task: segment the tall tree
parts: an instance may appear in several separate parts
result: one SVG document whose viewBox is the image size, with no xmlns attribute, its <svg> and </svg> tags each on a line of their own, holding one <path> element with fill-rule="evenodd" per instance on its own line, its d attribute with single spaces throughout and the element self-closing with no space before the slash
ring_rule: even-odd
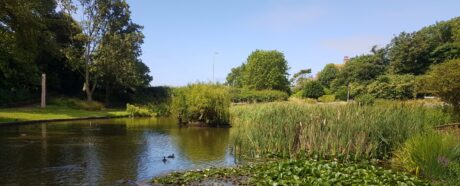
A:
<svg viewBox="0 0 460 186">
<path fill-rule="evenodd" d="M 129 6 L 125 0 L 112 0 L 111 4 L 108 9 L 108 13 L 107 28 L 106 32 L 103 36 L 94 59 L 96 74 L 105 86 L 106 94 L 106 102 L 108 105 L 110 93 L 112 88 L 134 89 L 140 86 L 147 86 L 151 79 L 148 75 L 149 70 L 138 58 L 141 54 L 141 46 L 144 36 L 141 31 L 142 26 L 136 24 L 131 21 Z M 146 72 L 141 72 L 141 70 L 146 70 Z"/>
<path fill-rule="evenodd" d="M 289 87 L 288 72 L 288 66 L 283 53 L 275 50 L 266 51 L 262 50 L 256 50 L 250 54 L 247 60 L 243 74 L 244 78 L 244 87 L 251 89 L 268 89 L 279 90 L 283 91 L 288 92 L 290 91 Z"/>
</svg>

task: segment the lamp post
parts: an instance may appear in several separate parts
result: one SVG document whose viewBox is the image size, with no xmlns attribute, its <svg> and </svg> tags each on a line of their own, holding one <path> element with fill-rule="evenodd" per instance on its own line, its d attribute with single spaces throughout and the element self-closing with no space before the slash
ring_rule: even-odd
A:
<svg viewBox="0 0 460 186">
<path fill-rule="evenodd" d="M 214 84 L 215 82 L 215 74 L 214 76 L 215 68 L 215 59 L 218 54 L 218 52 L 214 52 L 213 59 L 213 80 L 212 80 Z"/>
</svg>

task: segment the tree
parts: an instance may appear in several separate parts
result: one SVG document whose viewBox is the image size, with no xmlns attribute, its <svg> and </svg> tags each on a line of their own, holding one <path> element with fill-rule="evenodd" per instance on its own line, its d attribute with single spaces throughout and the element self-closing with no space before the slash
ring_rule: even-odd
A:
<svg viewBox="0 0 460 186">
<path fill-rule="evenodd" d="M 88 101 L 93 101 L 93 94 L 96 88 L 98 81 L 98 76 L 95 71 L 94 62 L 95 56 L 103 37 L 106 33 L 110 12 L 111 0 L 79 0 L 80 5 L 79 6 L 73 4 L 71 0 L 61 0 L 61 7 L 70 15 L 75 14 L 77 10 L 77 7 L 79 7 L 83 10 L 80 12 L 82 19 L 79 25 L 83 33 L 73 38 L 74 40 L 82 42 L 84 47 L 82 53 L 80 48 L 68 47 L 66 51 L 66 55 L 75 69 L 83 69 L 83 74 L 84 80 L 83 91 L 85 91 Z"/>
<path fill-rule="evenodd" d="M 289 92 L 289 83 L 287 70 L 288 70 L 287 62 L 284 57 L 284 54 L 278 51 L 274 50 L 267 51 L 261 50 L 256 50 L 250 54 L 247 60 L 243 73 L 243 81 L 244 87 L 251 89 L 261 90 L 262 89 L 269 89 L 278 90 L 282 91 Z"/>
<path fill-rule="evenodd" d="M 293 92 L 297 92 L 301 90 L 304 86 L 305 83 L 312 79 L 312 77 L 308 75 L 311 74 L 311 69 L 303 69 L 298 72 L 294 74 L 290 81 L 293 85 Z"/>
<path fill-rule="evenodd" d="M 336 78 L 340 71 L 336 65 L 331 63 L 332 64 L 327 64 L 323 69 L 323 70 L 319 72 L 317 76 L 318 80 L 324 87 L 329 88 L 332 81 Z"/>
<path fill-rule="evenodd" d="M 450 60 L 446 62 L 433 66 L 431 70 L 428 72 L 425 83 L 425 89 L 429 90 L 437 96 L 438 96 L 444 101 L 451 104 L 459 114 L 460 112 L 460 59 L 453 59 L 455 60 Z"/>
<path fill-rule="evenodd" d="M 33 98 L 38 89 L 40 73 L 47 73 L 48 88 L 59 93 L 70 91 L 75 87 L 73 80 L 77 74 L 73 73 L 66 65 L 67 60 L 61 51 L 64 46 L 69 45 L 69 41 L 72 36 L 72 31 L 66 28 L 74 23 L 72 19 L 62 12 L 56 12 L 56 2 L 53 0 L 6 0 L 0 2 L 0 93 L 0 97 L 5 99 L 0 101 L 4 103 L 19 101 Z"/>
<path fill-rule="evenodd" d="M 311 81 L 306 82 L 303 89 L 303 93 L 302 96 L 308 98 L 312 98 L 316 99 L 324 95 L 324 91 L 323 87 L 319 81 L 313 80 L 309 80 Z"/>
<path fill-rule="evenodd" d="M 416 97 L 416 92 L 415 75 L 404 74 L 406 75 L 387 75 L 379 76 L 376 81 L 369 84 L 366 89 L 369 94 L 376 98 L 391 99 L 410 99 Z"/>
<path fill-rule="evenodd" d="M 148 86 L 148 84 L 152 78 L 148 74 L 149 70 L 148 67 L 143 64 L 138 57 L 141 55 L 141 46 L 144 36 L 141 31 L 142 26 L 131 22 L 129 6 L 124 0 L 112 0 L 110 6 L 108 6 L 107 27 L 94 56 L 94 71 L 97 77 L 104 84 L 106 95 L 106 104 L 109 104 L 109 99 L 112 88 L 129 89 L 133 90 L 141 86 Z"/>
<path fill-rule="evenodd" d="M 243 62 L 243 64 L 237 67 L 231 69 L 231 72 L 227 75 L 226 80 L 228 85 L 235 87 L 239 87 L 239 88 L 243 87 L 243 75 L 242 75 L 245 68 L 245 64 Z"/>
</svg>

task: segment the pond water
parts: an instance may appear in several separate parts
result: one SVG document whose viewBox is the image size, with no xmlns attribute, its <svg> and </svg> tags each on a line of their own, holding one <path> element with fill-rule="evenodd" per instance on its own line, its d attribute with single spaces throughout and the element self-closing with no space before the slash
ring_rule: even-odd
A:
<svg viewBox="0 0 460 186">
<path fill-rule="evenodd" d="M 133 185 L 143 183 L 150 178 L 176 170 L 196 169 L 214 166 L 231 166 L 236 163 L 229 147 L 230 128 L 180 128 L 173 119 L 126 119 L 93 120 L 11 126 L 0 127 L 0 185 Z M 163 162 L 163 157 L 174 153 L 175 158 Z"/>
</svg>

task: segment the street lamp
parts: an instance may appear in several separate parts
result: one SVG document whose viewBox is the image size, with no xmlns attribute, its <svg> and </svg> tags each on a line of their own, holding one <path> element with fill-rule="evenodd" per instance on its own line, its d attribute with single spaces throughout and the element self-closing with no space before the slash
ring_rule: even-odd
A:
<svg viewBox="0 0 460 186">
<path fill-rule="evenodd" d="M 220 53 L 216 52 L 214 52 L 213 59 L 213 73 L 212 71 L 213 75 L 213 83 L 215 83 L 215 77 L 214 73 L 215 69 L 215 60 L 216 56 Z"/>
</svg>

